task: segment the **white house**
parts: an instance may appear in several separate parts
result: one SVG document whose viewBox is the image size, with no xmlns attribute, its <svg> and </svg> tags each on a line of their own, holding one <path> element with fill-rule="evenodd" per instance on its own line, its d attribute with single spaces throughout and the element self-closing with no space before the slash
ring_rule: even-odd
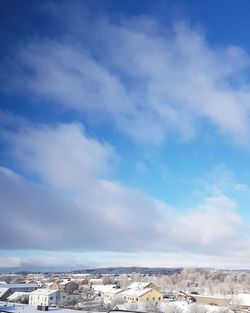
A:
<svg viewBox="0 0 250 313">
<path fill-rule="evenodd" d="M 123 291 L 123 289 L 115 288 L 111 288 L 105 292 L 104 291 L 104 295 L 103 300 L 104 304 L 111 304 L 113 300 L 120 297 L 120 295 Z"/>
<path fill-rule="evenodd" d="M 29 304 L 33 306 L 43 305 L 44 306 L 56 306 L 58 305 L 60 301 L 61 293 L 59 290 L 39 289 L 38 290 L 31 292 L 29 296 Z"/>
<path fill-rule="evenodd" d="M 240 293 L 236 295 L 235 295 L 231 301 L 230 304 L 230 306 L 238 308 L 238 309 L 243 311 L 250 310 L 250 294 L 246 293 Z"/>
</svg>

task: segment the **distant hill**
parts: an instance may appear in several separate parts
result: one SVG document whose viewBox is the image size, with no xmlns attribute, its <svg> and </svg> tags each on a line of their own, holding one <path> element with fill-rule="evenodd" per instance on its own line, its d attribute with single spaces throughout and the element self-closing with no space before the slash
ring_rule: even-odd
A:
<svg viewBox="0 0 250 313">
<path fill-rule="evenodd" d="M 167 275 L 171 275 L 175 273 L 179 273 L 181 272 L 183 268 L 159 268 L 139 267 L 111 267 L 107 268 L 102 268 L 90 269 L 76 270 L 72 272 L 76 274 L 80 273 L 103 274 L 116 274 L 114 275 L 127 274 L 138 273 L 150 275 L 163 274 Z"/>
</svg>

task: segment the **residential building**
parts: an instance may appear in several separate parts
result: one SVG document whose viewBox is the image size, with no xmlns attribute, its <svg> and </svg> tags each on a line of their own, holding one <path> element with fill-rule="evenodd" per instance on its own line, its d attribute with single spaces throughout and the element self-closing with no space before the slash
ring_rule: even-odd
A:
<svg viewBox="0 0 250 313">
<path fill-rule="evenodd" d="M 140 288 L 136 289 L 131 288 L 123 292 L 122 295 L 125 301 L 129 303 L 136 302 L 156 301 L 162 301 L 163 299 L 163 293 L 153 288 Z"/>
<path fill-rule="evenodd" d="M 67 280 L 62 281 L 64 282 L 59 283 L 59 289 L 66 292 L 67 293 L 72 293 L 77 290 L 78 290 L 78 284 L 76 282 Z"/>
<path fill-rule="evenodd" d="M 222 306 L 226 306 L 229 304 L 230 300 L 230 298 L 229 297 L 211 296 L 202 295 L 190 294 L 190 298 L 194 300 L 191 300 L 197 303 L 197 304 L 210 305 Z"/>
<path fill-rule="evenodd" d="M 39 306 L 37 305 L 48 306 L 57 306 L 59 303 L 62 296 L 61 292 L 58 290 L 42 289 L 38 289 L 38 290 L 31 292 L 29 296 L 29 304 L 33 306 Z"/>
<path fill-rule="evenodd" d="M 232 308 L 236 308 L 241 311 L 250 311 L 250 294 L 246 293 L 241 293 L 236 295 L 231 299 L 230 304 L 230 305 Z"/>
<path fill-rule="evenodd" d="M 121 295 L 124 290 L 119 288 L 110 288 L 110 289 L 104 292 L 104 295 L 103 300 L 104 304 L 111 304 L 113 300 L 116 300 L 114 299 L 121 297 L 122 299 L 122 295 Z"/>
</svg>

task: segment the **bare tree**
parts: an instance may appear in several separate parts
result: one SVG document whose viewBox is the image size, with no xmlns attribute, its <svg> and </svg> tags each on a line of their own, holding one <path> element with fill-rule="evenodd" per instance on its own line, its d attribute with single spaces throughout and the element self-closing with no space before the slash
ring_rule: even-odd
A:
<svg viewBox="0 0 250 313">
<path fill-rule="evenodd" d="M 189 306 L 188 313 L 207 313 L 208 309 L 203 305 L 198 304 L 194 303 L 195 304 L 192 304 Z"/>
<path fill-rule="evenodd" d="M 165 313 L 182 313 L 183 311 L 181 308 L 174 304 L 168 304 L 165 310 Z"/>
<path fill-rule="evenodd" d="M 160 313 L 162 312 L 161 307 L 159 302 L 151 301 L 147 302 L 145 304 L 145 310 L 146 312 L 155 313 Z"/>
<path fill-rule="evenodd" d="M 137 311 L 139 306 L 138 303 L 134 302 L 132 303 L 127 303 L 126 305 L 127 309 L 133 311 Z"/>
</svg>

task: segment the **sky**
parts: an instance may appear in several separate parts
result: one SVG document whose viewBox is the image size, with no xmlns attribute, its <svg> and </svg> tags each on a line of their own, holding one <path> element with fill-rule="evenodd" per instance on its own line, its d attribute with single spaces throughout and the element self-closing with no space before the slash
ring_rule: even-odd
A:
<svg viewBox="0 0 250 313">
<path fill-rule="evenodd" d="M 218 1 L 150 0 L 56 1 L 0 0 L 1 51 L 0 81 L 0 271 L 39 270 L 54 271 L 115 266 L 182 267 L 211 267 L 233 269 L 250 269 L 250 86 L 249 1 L 224 0 Z"/>
</svg>

